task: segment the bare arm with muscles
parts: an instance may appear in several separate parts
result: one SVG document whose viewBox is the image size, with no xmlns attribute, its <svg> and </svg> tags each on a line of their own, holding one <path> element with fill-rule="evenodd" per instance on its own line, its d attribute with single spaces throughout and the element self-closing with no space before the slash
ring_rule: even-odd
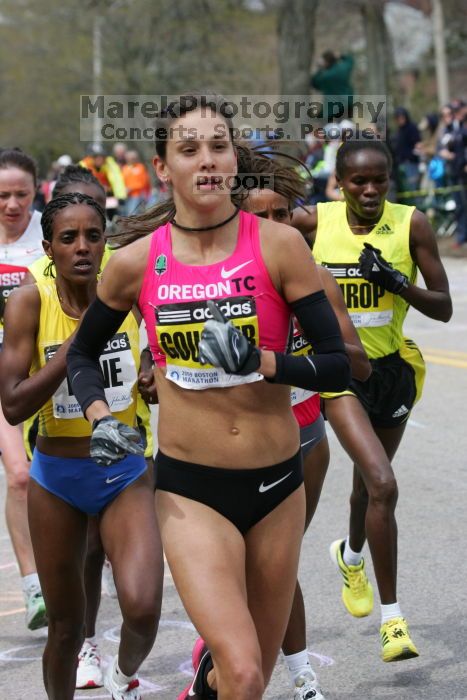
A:
<svg viewBox="0 0 467 700">
<path fill-rule="evenodd" d="M 446 322 L 452 317 L 452 307 L 447 276 L 441 261 L 434 233 L 425 215 L 416 210 L 412 216 L 410 234 L 410 248 L 411 254 L 425 281 L 427 289 L 411 283 L 409 279 L 395 268 L 382 255 L 380 250 L 365 242 L 359 261 L 360 269 L 364 278 L 378 283 L 386 290 L 399 295 L 409 304 L 428 317 Z"/>
<path fill-rule="evenodd" d="M 19 288 L 11 294 L 5 312 L 5 331 L 3 348 L 0 354 L 1 397 L 2 407 L 6 418 L 10 424 L 16 425 L 30 417 L 45 404 L 66 376 L 66 354 L 73 337 L 65 341 L 47 364 L 41 369 L 30 376 L 30 370 L 34 356 L 36 336 L 38 330 L 41 304 L 39 292 L 34 284 L 23 288 Z"/>
</svg>

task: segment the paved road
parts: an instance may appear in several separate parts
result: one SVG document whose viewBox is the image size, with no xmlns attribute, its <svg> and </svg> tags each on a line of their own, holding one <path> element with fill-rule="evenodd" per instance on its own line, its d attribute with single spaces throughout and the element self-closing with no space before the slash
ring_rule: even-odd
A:
<svg viewBox="0 0 467 700">
<path fill-rule="evenodd" d="M 399 599 L 421 654 L 420 659 L 385 665 L 379 659 L 379 617 L 377 607 L 371 617 L 359 620 L 351 618 L 340 603 L 340 579 L 327 556 L 329 542 L 346 534 L 347 503 L 351 481 L 351 466 L 331 433 L 332 462 L 318 511 L 304 542 L 301 566 L 301 579 L 307 604 L 309 648 L 328 700 L 467 700 L 467 599 L 465 546 L 467 529 L 467 489 L 465 485 L 467 444 L 467 424 L 464 398 L 467 393 L 467 259 L 445 259 L 455 303 L 455 315 L 448 326 L 438 324 L 411 311 L 406 328 L 424 350 L 429 363 L 424 398 L 414 413 L 395 464 L 399 482 Z M 4 523 L 0 529 L 0 698 L 12 700 L 40 700 L 45 697 L 42 690 L 40 660 L 43 637 L 25 630 L 18 575 Z M 170 576 L 167 571 L 161 627 L 156 644 L 142 671 L 144 699 L 174 700 L 186 682 L 194 632 L 182 608 Z M 104 596 L 98 624 L 104 654 L 109 657 L 116 652 L 120 616 L 116 602 Z M 265 698 L 269 700 L 285 700 L 292 697 L 282 663 L 278 665 Z M 104 691 L 77 691 L 76 698 L 91 700 L 108 697 Z M 3 499 L 5 484 L 3 474 L 0 483 Z M 370 563 L 369 576 L 374 579 Z"/>
</svg>

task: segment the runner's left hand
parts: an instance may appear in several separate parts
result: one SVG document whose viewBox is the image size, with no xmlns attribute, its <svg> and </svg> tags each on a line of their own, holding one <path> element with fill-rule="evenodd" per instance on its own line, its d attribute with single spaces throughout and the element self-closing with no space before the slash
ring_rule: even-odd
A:
<svg viewBox="0 0 467 700">
<path fill-rule="evenodd" d="M 246 375 L 258 370 L 261 363 L 261 351 L 246 339 L 242 332 L 223 316 L 222 312 L 214 301 L 208 300 L 207 305 L 214 318 L 205 322 L 199 345 L 199 358 L 201 364 L 209 364 L 223 369 L 228 374 Z"/>
<path fill-rule="evenodd" d="M 158 404 L 158 398 L 155 377 L 153 369 L 154 364 L 151 352 L 149 346 L 145 347 L 140 354 L 140 366 L 138 376 L 138 390 L 144 401 L 148 404 Z"/>
<path fill-rule="evenodd" d="M 148 370 L 140 369 L 138 376 L 138 391 L 145 402 L 149 404 L 158 404 L 158 396 L 154 373 L 152 369 Z"/>
<path fill-rule="evenodd" d="M 382 255 L 380 250 L 365 241 L 364 246 L 359 258 L 359 265 L 360 271 L 364 279 L 378 283 L 386 290 L 394 294 L 400 294 L 408 285 L 408 277 L 393 267 Z"/>
</svg>

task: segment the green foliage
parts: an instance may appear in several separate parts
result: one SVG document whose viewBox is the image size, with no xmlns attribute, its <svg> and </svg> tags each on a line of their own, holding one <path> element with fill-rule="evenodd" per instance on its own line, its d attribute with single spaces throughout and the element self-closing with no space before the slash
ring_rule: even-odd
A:
<svg viewBox="0 0 467 700">
<path fill-rule="evenodd" d="M 85 144 L 80 141 L 79 118 L 80 94 L 93 94 L 93 24 L 97 12 L 102 18 L 102 93 L 118 95 L 146 95 L 173 94 L 207 86 L 225 94 L 275 94 L 279 93 L 276 19 L 282 5 L 289 13 L 291 4 L 285 0 L 171 0 L 2 0 L 0 11 L 0 145 L 18 145 L 38 158 L 43 175 L 52 160 L 65 152 L 78 160 L 83 154 Z M 368 80 L 365 39 L 359 10 L 362 0 L 341 0 L 331 3 L 320 1 L 316 18 L 315 59 L 328 47 L 345 53 L 350 47 L 357 59 L 353 77 L 356 90 L 364 93 Z M 443 0 L 452 93 L 465 96 L 465 85 L 458 80 L 467 63 L 467 3 L 463 0 Z M 423 114 L 435 105 L 433 59 L 429 55 L 421 66 L 413 100 L 415 115 Z M 399 100 L 398 76 L 390 69 L 389 93 Z M 152 153 L 152 144 L 138 142 L 137 146 L 148 158 Z M 284 81 L 289 87 L 294 83 L 289 79 L 287 69 Z M 295 43 L 289 54 L 296 53 Z"/>
<path fill-rule="evenodd" d="M 104 94 L 127 95 L 175 94 L 208 85 L 225 94 L 276 93 L 277 87 L 275 18 L 273 11 L 253 12 L 242 3 L 228 0 L 96 0 L 2 0 L 0 25 L 0 92 L 2 103 L 0 122 L 0 144 L 18 145 L 38 158 L 43 174 L 50 161 L 65 152 L 77 159 L 83 156 L 84 144 L 79 141 L 79 116 L 80 94 L 93 94 L 93 23 L 96 11 L 102 18 L 102 90 Z M 140 144 L 149 155 L 151 144 Z"/>
<path fill-rule="evenodd" d="M 91 64 L 91 45 L 89 41 L 89 32 L 78 6 L 68 7 L 58 0 L 5 0 L 2 5 L 3 22 L 0 26 L 0 61 L 2 78 L 0 87 L 2 106 L 0 125 L 0 143 L 8 145 L 19 145 L 37 157 L 42 165 L 50 161 L 53 155 L 71 151 L 78 153 L 77 135 L 79 131 L 78 109 L 80 92 L 86 92 L 90 86 Z"/>
</svg>

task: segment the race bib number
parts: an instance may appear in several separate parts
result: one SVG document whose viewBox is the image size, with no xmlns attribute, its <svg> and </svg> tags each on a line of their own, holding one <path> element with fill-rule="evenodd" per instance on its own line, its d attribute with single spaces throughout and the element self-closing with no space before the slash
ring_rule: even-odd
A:
<svg viewBox="0 0 467 700">
<path fill-rule="evenodd" d="M 137 373 L 127 332 L 122 332 L 116 334 L 107 344 L 100 357 L 100 363 L 103 374 L 106 400 L 112 413 L 124 411 L 133 402 L 132 389 L 137 379 Z M 57 389 L 52 398 L 54 418 L 64 419 L 83 418 L 81 408 L 72 391 L 67 377 Z M 44 348 L 44 352 L 46 363 L 52 358 L 59 348 L 59 343 Z"/>
<path fill-rule="evenodd" d="M 259 381 L 263 378 L 261 374 L 253 373 L 246 376 L 227 374 L 220 368 L 200 364 L 198 350 L 199 342 L 205 321 L 211 319 L 212 315 L 205 300 L 163 304 L 156 309 L 156 333 L 159 345 L 166 357 L 166 378 L 185 389 L 202 389 L 231 386 Z M 240 330 L 251 343 L 258 346 L 259 336 L 255 298 L 248 296 L 240 296 L 222 299 L 218 304 L 223 314 L 229 320 Z"/>
<path fill-rule="evenodd" d="M 388 292 L 375 282 L 369 282 L 362 277 L 357 264 L 322 263 L 328 268 L 335 278 L 342 292 L 352 322 L 356 328 L 371 327 L 378 327 L 389 325 L 392 321 L 393 315 L 394 295 Z"/>
</svg>

